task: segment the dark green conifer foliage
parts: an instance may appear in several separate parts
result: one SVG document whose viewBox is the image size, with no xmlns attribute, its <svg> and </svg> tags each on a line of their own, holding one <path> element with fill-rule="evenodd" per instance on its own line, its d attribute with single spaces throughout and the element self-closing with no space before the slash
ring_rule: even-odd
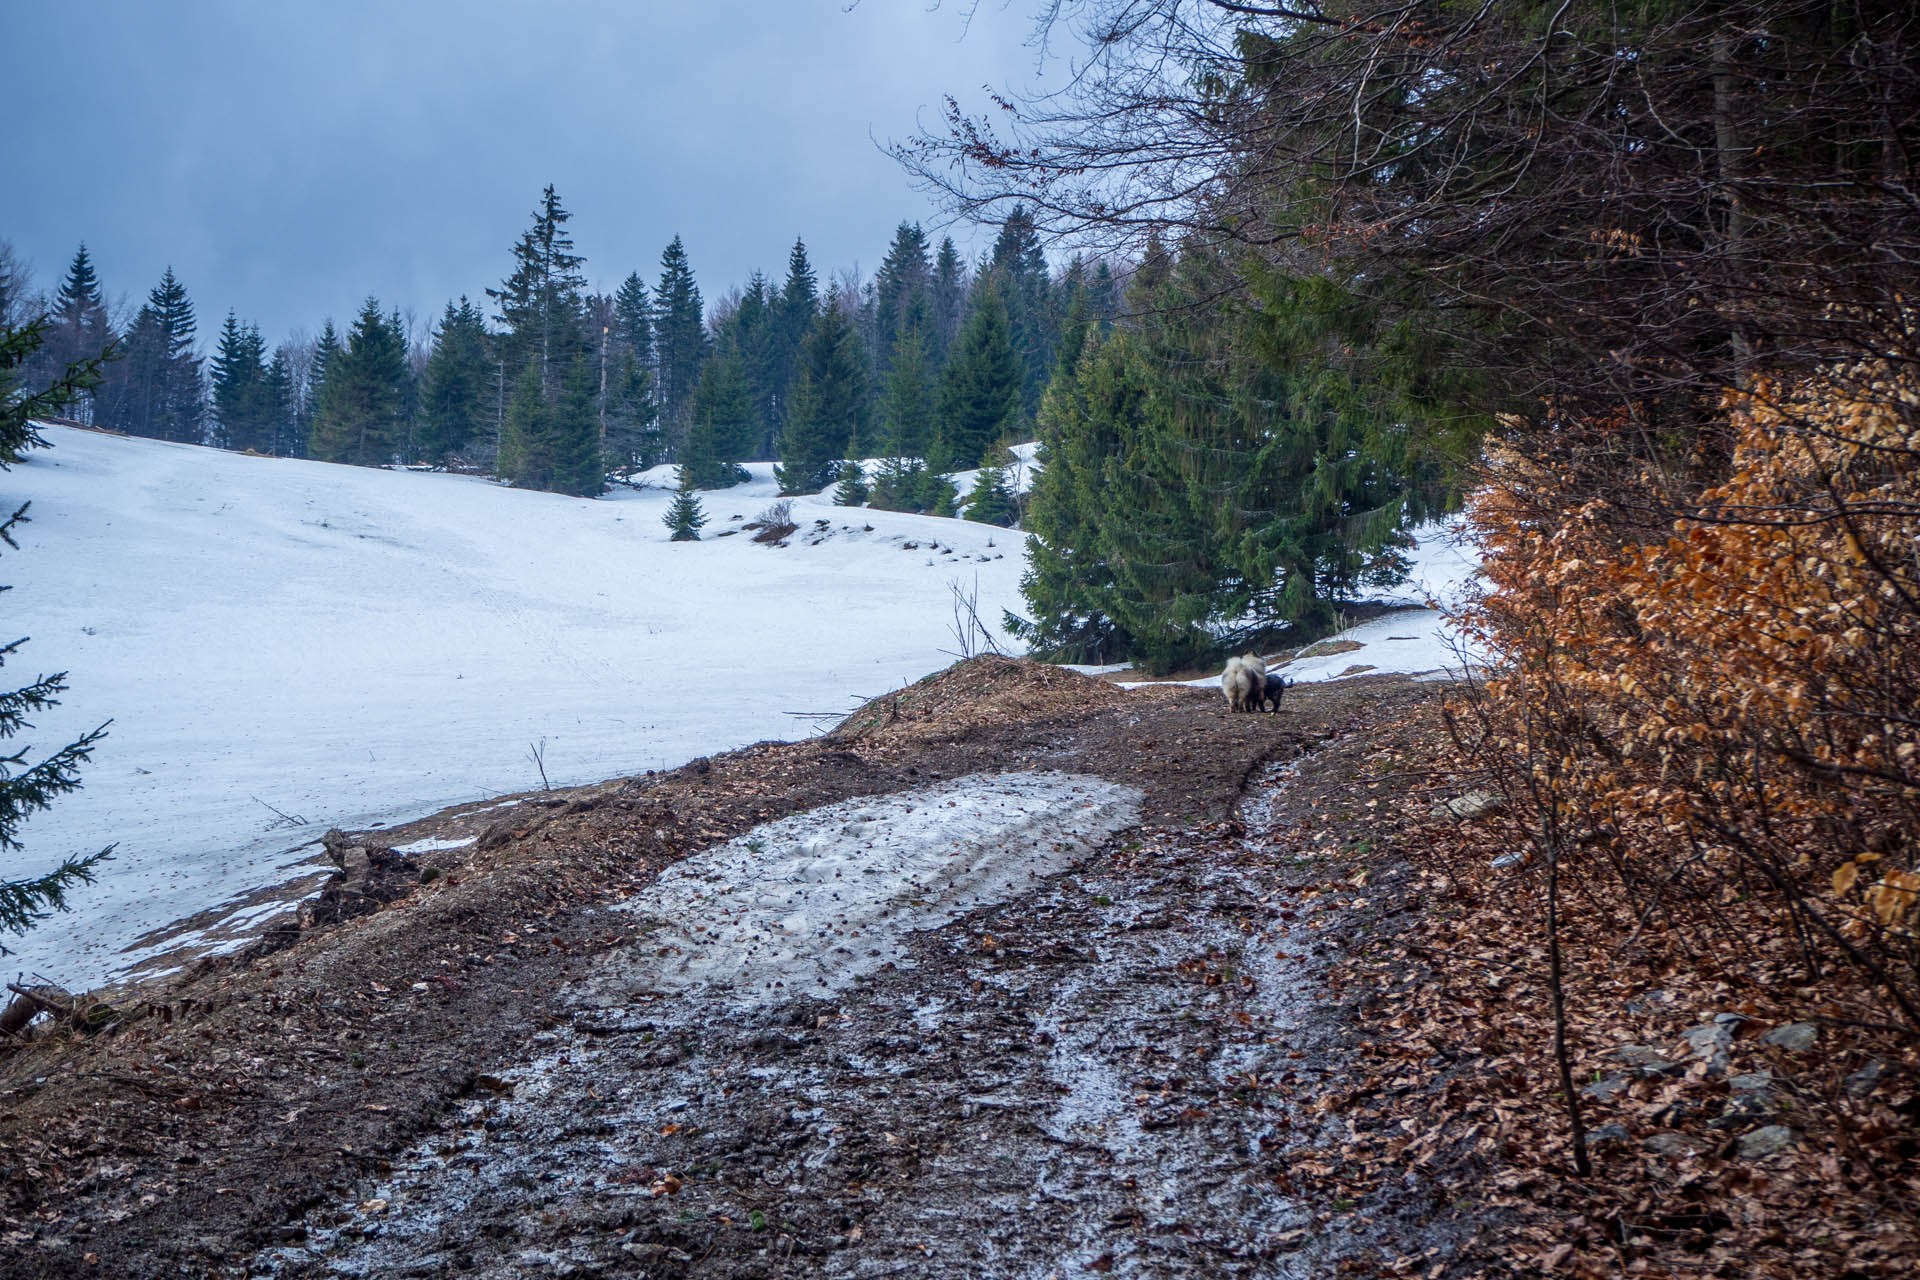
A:
<svg viewBox="0 0 1920 1280">
<path fill-rule="evenodd" d="M 790 253 L 786 280 L 778 296 L 769 300 L 774 314 L 768 354 L 768 380 L 772 409 L 769 425 L 775 434 L 776 453 L 779 438 L 789 419 L 788 403 L 798 372 L 799 351 L 818 309 L 817 279 L 809 261 L 803 241 L 797 239 Z"/>
<path fill-rule="evenodd" d="M 1019 507 L 1018 500 L 1009 483 L 1004 469 L 994 464 L 980 469 L 975 484 L 961 504 L 966 520 L 1008 527 L 1013 526 L 1019 519 Z"/>
<path fill-rule="evenodd" d="M 0 468 L 17 461 L 25 448 L 42 443 L 31 426 L 33 418 L 46 415 L 99 384 L 100 356 L 64 367 L 36 392 L 28 392 L 18 380 L 40 346 L 44 329 L 38 322 L 19 327 L 0 322 Z M 48 808 L 56 797 L 79 788 L 78 772 L 106 731 L 106 724 L 30 764 L 27 747 L 0 757 L 0 849 L 10 853 L 21 850 L 20 827 L 31 814 Z M 66 909 L 66 892 L 78 884 L 92 882 L 96 866 L 111 855 L 113 845 L 95 853 L 66 859 L 46 874 L 16 880 L 0 879 L 0 931 L 22 934 L 51 911 Z M 31 725 L 29 717 L 56 704 L 65 687 L 65 672 L 40 677 L 22 688 L 0 693 L 0 739 L 11 738 Z M 12 529 L 27 519 L 24 503 L 0 523 L 0 543 L 17 551 Z M 0 645 L 0 664 L 17 654 L 25 640 Z"/>
<path fill-rule="evenodd" d="M 989 271 L 1000 278 L 1014 348 L 1020 364 L 1022 406 L 1029 419 L 1037 412 L 1040 398 L 1053 369 L 1057 324 L 1051 293 L 1049 271 L 1032 216 L 1024 206 L 1016 205 L 1009 213 L 991 253 Z"/>
<path fill-rule="evenodd" d="M 923 477 L 926 473 L 924 464 L 919 458 L 894 456 L 881 460 L 870 487 L 869 498 L 870 504 L 877 509 L 896 511 L 919 511 Z"/>
<path fill-rule="evenodd" d="M 422 374 L 419 398 L 419 427 L 414 438 L 418 459 L 438 465 L 467 450 L 494 418 L 495 376 L 484 318 L 479 308 L 463 296 L 458 303 L 448 302 L 434 334 L 432 350 Z"/>
<path fill-rule="evenodd" d="M 883 450 L 895 456 L 926 457 L 933 445 L 935 387 L 924 335 L 917 326 L 905 331 L 895 349 L 892 366 L 885 381 L 880 407 L 880 432 Z"/>
<path fill-rule="evenodd" d="M 684 466 L 679 468 L 677 494 L 664 519 L 664 523 L 673 532 L 670 541 L 699 540 L 699 530 L 707 521 L 693 488 L 687 470 Z"/>
<path fill-rule="evenodd" d="M 410 376 L 399 314 L 382 315 L 376 298 L 367 298 L 344 347 L 327 357 L 309 442 L 311 455 L 318 460 L 381 467 L 393 463 L 404 440 Z"/>
<path fill-rule="evenodd" d="M 730 342 L 705 363 L 694 396 L 683 455 L 683 469 L 697 489 L 727 488 L 750 477 L 738 464 L 747 459 L 756 444 L 760 427 L 755 417 L 745 359 L 735 343 Z"/>
<path fill-rule="evenodd" d="M 1006 307 L 998 278 L 988 275 L 977 283 L 968 322 L 942 376 L 937 411 L 937 466 L 950 471 L 978 467 L 994 443 L 1020 438 L 1024 421 L 1021 395 L 1022 369 L 1013 345 Z"/>
<path fill-rule="evenodd" d="M 102 296 L 101 289 L 84 242 L 78 248 L 56 298 L 54 308 L 41 350 L 36 355 L 30 376 L 36 384 L 52 384 L 59 380 L 67 366 L 102 357 L 111 351 L 117 344 Z M 56 406 L 55 412 L 75 414 L 88 423 L 98 421 L 99 397 L 111 393 L 112 368 L 103 386 L 85 394 L 72 404 Z"/>
<path fill-rule="evenodd" d="M 649 467 L 658 461 L 662 448 L 658 430 L 657 406 L 654 401 L 652 319 L 652 306 L 645 286 L 637 273 L 630 273 L 614 297 L 614 319 L 606 398 L 606 464 L 611 467 Z"/>
<path fill-rule="evenodd" d="M 518 487 L 545 489 L 549 487 L 553 470 L 553 407 L 542 387 L 538 363 L 528 362 L 515 381 L 505 414 L 496 462 L 497 476 Z"/>
<path fill-rule="evenodd" d="M 670 448 L 677 449 L 684 440 L 688 417 L 701 366 L 707 354 L 704 306 L 681 239 L 677 234 L 662 255 L 662 274 L 654 295 L 654 336 L 661 424 Z"/>
<path fill-rule="evenodd" d="M 551 473 L 547 483 L 537 487 L 572 496 L 596 497 L 605 489 L 605 471 L 599 446 L 600 428 L 597 413 L 599 377 L 597 363 L 583 353 L 576 355 L 564 378 L 552 416 Z"/>
<path fill-rule="evenodd" d="M 185 290 L 169 267 L 138 315 L 125 344 L 126 358 L 114 404 L 114 420 L 107 425 L 129 433 L 185 443 L 202 443 L 204 433 L 205 399 L 201 361 L 195 351 L 196 324 L 193 309 Z"/>
<path fill-rule="evenodd" d="M 870 432 L 867 417 L 867 360 L 851 320 L 842 306 L 831 303 L 820 310 L 803 344 L 798 375 L 781 444 L 782 465 L 777 472 L 784 493 L 816 492 L 832 481 L 839 458 L 864 455 Z"/>
<path fill-rule="evenodd" d="M 950 349 L 960 330 L 968 292 L 965 267 L 951 238 L 946 236 L 942 241 L 933 269 L 929 292 L 930 324 L 926 337 L 930 368 L 937 371 L 945 367 Z"/>
<path fill-rule="evenodd" d="M 270 438 L 268 451 L 277 456 L 290 457 L 304 456 L 304 436 L 299 427 L 302 399 L 294 370 L 293 356 L 286 345 L 276 346 L 267 369 L 265 388 Z"/>
<path fill-rule="evenodd" d="M 336 363 L 343 349 L 333 322 L 330 317 L 324 322 L 308 367 L 306 393 L 304 398 L 302 418 L 298 424 L 298 433 L 304 449 L 299 456 L 312 457 L 311 436 L 314 421 L 318 414 L 324 391 L 328 370 Z"/>
<path fill-rule="evenodd" d="M 869 499 L 871 491 L 861 463 L 855 460 L 843 460 L 839 465 L 840 479 L 834 490 L 833 500 L 836 505 L 854 507 L 865 505 Z"/>
<path fill-rule="evenodd" d="M 215 443 L 232 450 L 271 453 L 273 445 L 272 405 L 265 362 L 265 345 L 257 326 L 241 326 L 230 310 L 221 331 L 211 371 Z"/>
<path fill-rule="evenodd" d="M 1109 469 L 1117 465 L 1123 442 L 1145 417 L 1146 385 L 1125 335 L 1116 334 L 1108 344 L 1087 346 L 1069 370 L 1064 363 L 1049 387 L 1038 421 L 1038 469 L 1024 525 L 1030 536 L 1028 569 L 1020 584 L 1033 614 L 1032 619 L 1007 618 L 1009 629 L 1027 643 L 1034 653 L 1060 662 L 1110 662 L 1136 653 L 1132 637 L 1112 615 L 1110 601 L 1117 588 L 1101 536 L 1107 513 L 1106 488 Z"/>
<path fill-rule="evenodd" d="M 580 271 L 584 258 L 572 252 L 574 245 L 564 226 L 571 216 L 562 206 L 552 185 L 544 188 L 540 207 L 533 212 L 533 223 L 513 248 L 514 270 L 498 289 L 487 289 L 487 296 L 496 301 L 505 331 L 498 339 L 498 354 L 511 378 L 529 361 L 538 365 L 543 388 L 553 395 L 576 355 L 588 349 L 583 320 L 584 278 Z"/>
<path fill-rule="evenodd" d="M 875 332 L 873 356 L 876 373 L 883 379 L 893 366 L 895 349 L 909 329 L 924 328 L 931 313 L 932 270 L 926 236 L 918 225 L 902 222 L 874 280 Z"/>
</svg>

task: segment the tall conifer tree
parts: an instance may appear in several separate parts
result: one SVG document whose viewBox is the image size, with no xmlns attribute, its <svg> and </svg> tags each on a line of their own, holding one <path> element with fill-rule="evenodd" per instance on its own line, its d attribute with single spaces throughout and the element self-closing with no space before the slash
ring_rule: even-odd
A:
<svg viewBox="0 0 1920 1280">
<path fill-rule="evenodd" d="M 225 319 L 212 364 L 211 381 L 216 443 L 231 450 L 271 453 L 273 441 L 271 396 L 268 389 L 264 342 L 257 327 L 240 325 L 231 309 Z"/>
<path fill-rule="evenodd" d="M 432 350 L 422 374 L 419 401 L 419 428 L 416 434 L 416 449 L 420 459 L 437 464 L 466 450 L 493 417 L 494 372 L 484 318 L 479 308 L 463 296 L 457 304 L 449 301 L 435 330 Z"/>
<path fill-rule="evenodd" d="M 570 369 L 574 357 L 587 348 L 582 318 L 584 281 L 580 268 L 584 258 L 572 252 L 574 243 L 564 227 L 571 215 L 563 208 L 552 185 L 543 190 L 541 205 L 532 215 L 533 223 L 513 248 L 514 270 L 498 289 L 486 290 L 499 306 L 499 319 L 505 330 L 498 344 L 510 378 L 528 361 L 537 364 L 544 389 L 557 395 L 559 379 Z"/>
<path fill-rule="evenodd" d="M 1000 276 L 989 274 L 977 280 L 966 329 L 952 352 L 941 380 L 937 417 L 936 469 L 944 471 L 973 468 L 981 464 L 989 447 L 1005 438 L 1017 437 L 1024 422 L 1021 397 L 1022 369 L 1013 342 Z"/>
<path fill-rule="evenodd" d="M 201 443 L 204 435 L 205 392 L 201 361 L 195 349 L 196 324 L 192 305 L 182 284 L 168 267 L 137 317 L 125 343 L 126 357 L 119 393 L 114 398 L 114 419 L 109 425 L 129 433 L 185 443 Z"/>
<path fill-rule="evenodd" d="M 687 417 L 707 348 L 703 304 L 681 237 L 677 234 L 662 254 L 662 274 L 654 295 L 654 337 L 661 425 L 674 448 L 684 439 Z"/>
<path fill-rule="evenodd" d="M 798 356 L 801 367 L 781 443 L 782 465 L 778 472 L 783 493 L 815 492 L 831 481 L 840 458 L 862 456 L 871 443 L 867 414 L 867 359 L 846 309 L 832 300 L 819 312 Z"/>
<path fill-rule="evenodd" d="M 309 442 L 311 455 L 319 460 L 371 466 L 390 465 L 404 441 L 409 374 L 403 330 L 397 313 L 383 316 L 376 298 L 366 299 L 344 348 L 328 356 Z"/>
<path fill-rule="evenodd" d="M 77 249 L 57 295 L 42 346 L 32 366 L 30 376 L 35 382 L 54 383 L 68 366 L 100 358 L 116 346 L 117 339 L 112 329 L 96 274 L 84 242 Z M 103 386 L 87 392 L 71 405 L 60 406 L 60 412 L 77 413 L 84 421 L 95 422 L 100 397 L 110 394 L 114 370 L 109 366 Z"/>
</svg>

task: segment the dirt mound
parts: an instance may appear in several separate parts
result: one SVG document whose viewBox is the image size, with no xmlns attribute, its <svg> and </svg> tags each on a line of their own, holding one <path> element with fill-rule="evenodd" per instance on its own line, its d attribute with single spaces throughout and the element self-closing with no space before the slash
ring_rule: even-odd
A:
<svg viewBox="0 0 1920 1280">
<path fill-rule="evenodd" d="M 1045 663 L 985 654 L 953 665 L 905 688 L 867 702 L 835 727 L 828 737 L 841 741 L 900 738 L 959 737 L 977 728 L 999 726 L 1019 721 L 1041 721 L 1119 705 L 1128 695 L 1111 684 Z"/>
</svg>

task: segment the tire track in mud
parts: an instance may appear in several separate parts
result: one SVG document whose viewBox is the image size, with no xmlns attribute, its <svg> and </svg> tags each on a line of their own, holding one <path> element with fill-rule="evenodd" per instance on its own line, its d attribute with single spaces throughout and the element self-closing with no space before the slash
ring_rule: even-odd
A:
<svg viewBox="0 0 1920 1280">
<path fill-rule="evenodd" d="M 570 1020 L 535 1037 L 539 1057 L 481 1086 L 356 1202 L 320 1208 L 282 1234 L 306 1239 L 257 1257 L 256 1275 L 1021 1276 L 1323 1276 L 1363 1237 L 1327 1232 L 1325 1211 L 1288 1195 L 1287 1154 L 1338 1129 L 1295 1106 L 1293 1091 L 1336 1069 L 1338 1028 L 1310 1000 L 1320 938 L 1299 925 L 1292 855 L 1268 828 L 1266 804 L 1298 766 L 1270 767 L 1255 782 L 1238 822 L 1124 832 L 1072 869 L 1048 876 L 1010 900 L 902 939 L 902 959 L 834 997 L 746 1007 L 718 996 L 587 987 Z"/>
</svg>

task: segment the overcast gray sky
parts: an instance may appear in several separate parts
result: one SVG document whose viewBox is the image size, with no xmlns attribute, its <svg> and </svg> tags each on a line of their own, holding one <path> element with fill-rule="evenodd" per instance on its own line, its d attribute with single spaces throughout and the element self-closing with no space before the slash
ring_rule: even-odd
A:
<svg viewBox="0 0 1920 1280">
<path fill-rule="evenodd" d="M 933 11 L 918 0 L 730 0 L 433 1 L 0 0 L 10 91 L 0 142 L 0 236 L 31 264 L 41 287 L 56 285 L 79 241 L 86 241 L 108 294 L 137 305 L 169 263 L 189 289 L 207 343 L 230 306 L 277 342 L 292 328 L 348 321 L 369 292 L 430 321 L 447 299 L 498 283 L 544 184 L 557 185 L 593 286 L 609 291 L 632 269 L 653 285 L 665 243 L 680 233 L 709 301 L 760 268 L 777 277 L 798 234 L 821 275 L 856 262 L 871 273 L 900 219 L 930 221 L 935 213 L 875 144 L 939 122 L 942 93 L 977 106 L 982 84 L 1026 89 L 1037 83 L 1028 0 L 949 0 Z M 952 229 L 964 251 L 989 241 L 963 227 Z"/>
</svg>

